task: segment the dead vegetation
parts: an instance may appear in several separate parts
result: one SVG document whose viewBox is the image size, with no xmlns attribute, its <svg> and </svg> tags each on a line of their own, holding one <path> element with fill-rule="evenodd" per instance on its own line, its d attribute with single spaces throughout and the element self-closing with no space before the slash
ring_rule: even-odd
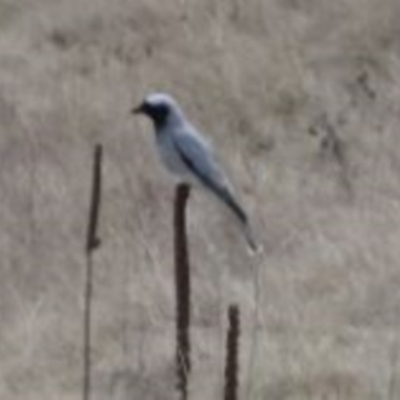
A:
<svg viewBox="0 0 400 400">
<path fill-rule="evenodd" d="M 246 365 L 254 329 L 258 330 L 251 391 L 254 398 L 301 399 L 339 398 L 345 400 L 399 397 L 398 368 L 393 356 L 400 320 L 398 251 L 400 198 L 399 129 L 400 3 L 396 0 L 341 0 L 333 2 L 309 0 L 241 0 L 229 1 L 93 0 L 21 1 L 0 0 L 0 249 L 2 254 L 0 289 L 0 399 L 76 399 L 80 394 L 81 366 L 81 290 L 84 279 L 82 244 L 85 238 L 88 184 L 92 170 L 89 155 L 94 143 L 101 142 L 107 149 L 103 178 L 102 245 L 96 253 L 96 304 L 93 316 L 93 387 L 95 399 L 170 398 L 174 395 L 174 317 L 172 215 L 173 187 L 159 166 L 152 144 L 151 126 L 131 118 L 128 110 L 150 90 L 168 90 L 177 96 L 197 126 L 210 133 L 251 216 L 265 249 L 260 268 L 260 320 L 254 325 L 254 268 L 235 226 L 213 201 L 197 191 L 192 192 L 188 218 L 193 265 L 192 364 L 191 400 L 222 398 L 227 304 L 238 303 L 241 311 L 241 365 Z"/>
</svg>

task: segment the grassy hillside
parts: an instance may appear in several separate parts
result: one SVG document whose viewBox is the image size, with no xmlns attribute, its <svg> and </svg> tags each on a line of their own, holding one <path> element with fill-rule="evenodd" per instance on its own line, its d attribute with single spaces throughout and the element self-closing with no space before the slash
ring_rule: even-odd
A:
<svg viewBox="0 0 400 400">
<path fill-rule="evenodd" d="M 80 397 L 85 231 L 89 204 L 92 148 L 97 141 L 105 145 L 104 191 L 100 233 L 104 243 L 95 256 L 93 385 L 96 399 L 174 399 L 174 311 L 172 233 L 173 185 L 157 161 L 150 122 L 130 116 L 129 111 L 148 91 L 165 90 L 175 95 L 198 127 L 209 133 L 248 211 L 265 250 L 262 256 L 250 258 L 236 225 L 218 204 L 201 192 L 194 192 L 188 209 L 193 279 L 193 374 L 190 399 L 221 399 L 223 383 L 224 336 L 227 304 L 237 301 L 242 312 L 241 363 L 241 399 L 337 399 L 344 400 L 395 399 L 400 397 L 399 333 L 400 329 L 400 148 L 399 144 L 400 104 L 400 2 L 396 0 L 239 0 L 205 1 L 175 0 L 0 0 L 0 399 L 71 400 Z M 255 275 L 260 289 L 256 297 Z"/>
</svg>

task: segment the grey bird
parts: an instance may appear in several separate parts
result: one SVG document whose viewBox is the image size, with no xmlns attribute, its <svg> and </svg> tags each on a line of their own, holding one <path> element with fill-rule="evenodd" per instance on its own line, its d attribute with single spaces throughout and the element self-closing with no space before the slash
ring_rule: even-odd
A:
<svg viewBox="0 0 400 400">
<path fill-rule="evenodd" d="M 249 222 L 247 214 L 236 199 L 230 184 L 221 167 L 215 157 L 214 152 L 210 144 L 187 119 L 177 101 L 167 93 L 153 93 L 146 96 L 142 103 L 131 111 L 135 114 L 144 114 L 150 118 L 154 125 L 157 147 L 162 162 L 165 166 L 180 182 L 203 187 L 213 194 L 227 206 L 237 218 L 240 223 L 243 232 L 249 246 L 255 252 L 257 248 Z"/>
</svg>

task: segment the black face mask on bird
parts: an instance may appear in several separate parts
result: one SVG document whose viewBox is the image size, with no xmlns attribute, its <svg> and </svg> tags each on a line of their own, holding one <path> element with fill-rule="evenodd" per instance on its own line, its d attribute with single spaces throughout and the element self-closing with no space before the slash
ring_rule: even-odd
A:
<svg viewBox="0 0 400 400">
<path fill-rule="evenodd" d="M 156 128 L 161 127 L 165 122 L 169 113 L 169 108 L 164 104 L 150 104 L 145 101 L 137 107 L 134 108 L 130 111 L 134 114 L 143 114 L 148 116 L 153 122 Z"/>
</svg>

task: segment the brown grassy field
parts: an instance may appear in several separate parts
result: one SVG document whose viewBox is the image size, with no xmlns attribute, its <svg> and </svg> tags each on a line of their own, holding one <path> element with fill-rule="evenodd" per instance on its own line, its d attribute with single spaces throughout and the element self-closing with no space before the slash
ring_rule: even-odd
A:
<svg viewBox="0 0 400 400">
<path fill-rule="evenodd" d="M 222 399 L 226 309 L 231 302 L 239 303 L 242 317 L 240 393 L 241 400 L 363 400 L 400 398 L 400 144 L 400 2 L 396 0 L 224 0 L 218 1 L 172 0 L 0 0 L 0 399 L 67 400 L 80 399 L 82 379 L 82 317 L 85 268 L 84 247 L 90 192 L 92 152 L 95 142 L 104 143 L 104 185 L 100 232 L 103 244 L 95 254 L 95 288 L 93 310 L 93 399 L 133 400 L 174 399 L 174 302 L 172 236 L 172 203 L 174 188 L 158 162 L 149 121 L 131 116 L 129 111 L 148 91 L 165 90 L 175 95 L 196 125 L 210 135 L 249 213 L 265 253 L 251 258 L 236 226 L 220 206 L 202 192 L 194 191 L 188 208 L 193 288 L 193 371 L 190 387 L 191 400 Z"/>
</svg>

